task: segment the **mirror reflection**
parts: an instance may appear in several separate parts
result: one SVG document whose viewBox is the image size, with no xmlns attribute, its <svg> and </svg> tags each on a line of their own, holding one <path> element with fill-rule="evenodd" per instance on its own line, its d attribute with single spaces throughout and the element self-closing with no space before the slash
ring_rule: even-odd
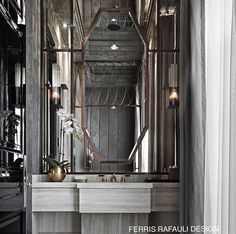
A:
<svg viewBox="0 0 236 234">
<path fill-rule="evenodd" d="M 25 101 L 25 49 L 23 31 L 24 33 L 25 29 L 23 25 L 18 29 L 21 36 L 18 37 L 18 34 L 11 29 L 4 20 L 5 19 L 0 18 L 3 34 L 0 35 L 0 148 L 9 151 L 21 153 L 23 152 L 23 142 L 24 138 L 23 133 L 24 123 Z"/>
<path fill-rule="evenodd" d="M 159 0 L 159 4 L 151 4 L 152 1 L 145 1 L 145 5 L 132 1 L 118 1 L 116 5 L 108 1 L 100 0 L 98 5 L 93 6 L 82 0 L 44 0 L 43 4 L 42 51 L 43 64 L 42 79 L 44 89 L 43 100 L 43 108 L 44 116 L 42 134 L 42 158 L 50 156 L 62 160 L 69 160 L 71 164 L 70 172 L 167 172 L 171 166 L 176 166 L 179 162 L 179 148 L 178 127 L 179 111 L 178 67 L 179 23 L 178 2 L 174 0 L 166 1 Z M 43 162 L 43 171 L 47 169 Z"/>
<path fill-rule="evenodd" d="M 131 19 L 128 10 L 124 12 L 112 12 L 102 11 L 95 20 L 95 24 L 88 40 L 85 46 L 84 54 L 85 78 L 85 93 L 82 98 L 84 103 L 85 108 L 79 105 L 75 107 L 81 108 L 85 119 L 84 126 L 90 135 L 91 140 L 94 144 L 99 155 L 101 163 L 94 159 L 90 166 L 89 170 L 116 171 L 128 171 L 133 170 L 133 165 L 136 164 L 132 160 L 128 161 L 130 155 L 144 125 L 143 119 L 141 118 L 145 110 L 143 105 L 145 97 L 145 69 L 143 61 L 145 61 L 144 50 L 144 45 Z M 90 145 L 87 146 L 90 150 Z"/>
</svg>

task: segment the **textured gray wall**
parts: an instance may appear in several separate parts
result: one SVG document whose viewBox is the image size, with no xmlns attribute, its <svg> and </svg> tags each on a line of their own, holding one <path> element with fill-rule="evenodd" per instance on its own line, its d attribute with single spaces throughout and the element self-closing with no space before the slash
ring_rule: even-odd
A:
<svg viewBox="0 0 236 234">
<path fill-rule="evenodd" d="M 180 61 L 181 65 L 180 76 L 183 76 L 183 82 L 180 86 L 180 93 L 183 99 L 183 105 L 181 105 L 181 161 L 181 219 L 182 225 L 203 225 L 204 217 L 204 160 L 205 154 L 204 156 L 205 112 L 205 66 L 204 55 L 205 51 L 204 38 L 204 0 L 193 0 L 189 1 L 181 0 L 181 7 L 182 11 L 181 24 L 182 29 L 181 36 L 181 52 Z"/>
<path fill-rule="evenodd" d="M 39 174 L 40 162 L 40 129 L 41 117 L 40 102 L 41 98 L 40 94 L 41 90 L 40 71 L 40 60 L 41 56 L 40 47 L 40 39 L 41 41 L 40 32 L 40 0 L 36 1 L 26 0 L 26 85 L 26 128 L 26 144 L 27 166 L 27 171 L 30 184 L 32 181 L 31 174 Z M 32 191 L 31 187 L 28 187 L 27 194 L 27 232 L 28 234 L 32 233 Z"/>
<path fill-rule="evenodd" d="M 189 180 L 188 176 L 189 170 L 188 164 L 190 152 L 190 140 L 189 142 L 190 136 L 190 78 L 190 39 L 189 8 L 189 0 L 180 0 L 180 7 L 181 12 L 180 23 L 181 24 L 180 31 L 180 67 L 179 76 L 181 77 L 179 85 L 180 91 L 180 126 L 180 178 L 181 190 L 180 213 L 181 225 L 188 225 L 188 212 Z"/>
<path fill-rule="evenodd" d="M 113 109 L 109 106 L 100 106 L 98 107 L 87 107 L 86 109 L 87 127 L 91 135 L 91 137 L 100 153 L 102 160 L 116 160 L 120 159 L 127 160 L 130 153 L 134 145 L 134 124 L 135 120 L 134 113 L 135 107 L 118 107 L 117 109 Z M 132 166 L 122 165 L 118 165 L 101 165 L 100 171 L 132 171 Z M 95 104 L 99 95 L 100 89 L 93 88 L 93 96 L 91 101 Z M 107 96 L 108 90 L 107 88 L 102 88 L 102 94 L 100 100 L 101 105 L 105 101 Z M 116 94 L 116 89 L 114 88 L 111 94 L 107 103 L 108 104 L 112 105 Z M 124 89 L 119 88 L 120 91 L 117 97 L 118 102 L 116 103 L 121 103 L 124 95 Z M 99 170 L 99 165 L 94 160 L 93 170 Z M 86 94 L 89 96 L 90 92 L 87 88 Z"/>
<path fill-rule="evenodd" d="M 203 213 L 204 205 L 204 180 L 205 142 L 205 111 L 205 55 L 205 46 L 204 42 L 205 40 L 204 25 L 205 23 L 204 0 L 192 0 L 190 6 L 190 22 L 191 44 L 191 78 L 190 82 L 191 90 L 191 116 L 190 125 L 191 132 L 190 143 L 189 168 L 190 185 L 189 196 L 189 211 L 190 225 L 203 225 L 204 217 Z"/>
</svg>

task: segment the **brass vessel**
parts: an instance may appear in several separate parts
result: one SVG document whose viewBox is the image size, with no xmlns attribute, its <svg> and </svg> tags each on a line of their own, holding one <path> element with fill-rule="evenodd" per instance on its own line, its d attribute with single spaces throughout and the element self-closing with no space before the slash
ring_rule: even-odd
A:
<svg viewBox="0 0 236 234">
<path fill-rule="evenodd" d="M 66 175 L 66 169 L 63 167 L 58 166 L 51 168 L 48 173 L 50 179 L 54 182 L 62 182 L 64 179 Z"/>
</svg>

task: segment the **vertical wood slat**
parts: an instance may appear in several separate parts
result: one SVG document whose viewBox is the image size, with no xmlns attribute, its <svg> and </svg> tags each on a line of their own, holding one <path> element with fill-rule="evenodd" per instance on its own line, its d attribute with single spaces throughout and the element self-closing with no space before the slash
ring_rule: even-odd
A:
<svg viewBox="0 0 236 234">
<path fill-rule="evenodd" d="M 84 7 L 83 5 L 84 11 L 84 16 L 83 14 L 84 22 L 84 27 L 87 28 L 88 28 L 91 22 L 91 18 L 92 18 L 91 14 L 91 10 L 90 10 L 92 6 L 91 3 L 92 5 L 92 0 L 87 0 L 85 1 L 84 2 Z"/>
<path fill-rule="evenodd" d="M 91 111 L 90 112 L 90 119 L 91 133 L 90 131 L 91 137 L 92 139 L 97 148 L 98 152 L 100 149 L 100 140 L 99 136 L 100 126 L 100 108 L 98 107 L 90 107 Z M 92 98 L 92 103 L 96 103 L 99 95 L 99 90 L 94 89 L 93 95 Z M 95 159 L 93 162 L 93 169 L 98 171 L 99 167 L 98 163 Z"/>
<path fill-rule="evenodd" d="M 111 233 L 121 234 L 134 233 L 133 231 L 129 233 L 129 226 L 148 226 L 148 214 L 82 214 L 81 225 L 82 229 L 81 230 L 83 234 L 89 234 L 94 233 L 98 234 Z M 147 232 L 142 232 L 143 234 L 147 234 Z"/>
<path fill-rule="evenodd" d="M 108 107 L 100 107 L 99 126 L 99 130 L 100 148 L 100 154 L 102 158 L 102 160 L 108 160 L 109 154 L 108 156 L 109 142 L 109 114 L 110 108 Z M 106 99 L 106 95 L 108 91 L 107 87 L 106 89 L 103 90 L 101 97 L 101 103 L 103 103 Z M 101 170 L 105 172 L 105 171 L 109 171 L 109 165 L 101 165 Z"/>
<path fill-rule="evenodd" d="M 111 109 L 109 115 L 109 120 L 110 118 L 109 125 L 109 160 L 117 160 L 117 147 L 118 149 L 117 142 L 117 127 L 118 129 L 117 120 L 117 109 Z M 111 92 L 109 103 L 112 105 L 114 104 L 113 101 L 115 97 L 115 92 Z M 117 165 L 113 164 L 111 164 L 110 167 L 110 171 L 117 171 Z"/>
<path fill-rule="evenodd" d="M 92 20 L 95 16 L 97 12 L 101 6 L 101 0 L 91 0 L 92 4 L 91 11 L 91 23 L 92 21 Z"/>
</svg>

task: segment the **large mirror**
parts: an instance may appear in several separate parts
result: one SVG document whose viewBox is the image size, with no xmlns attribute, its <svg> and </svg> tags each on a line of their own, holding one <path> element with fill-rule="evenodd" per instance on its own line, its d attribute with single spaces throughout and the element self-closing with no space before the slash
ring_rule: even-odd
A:
<svg viewBox="0 0 236 234">
<path fill-rule="evenodd" d="M 147 116 L 148 112 L 148 88 L 146 43 L 133 14 L 128 8 L 121 9 L 117 8 L 100 8 L 85 36 L 82 47 L 81 71 L 80 84 L 83 88 L 76 91 L 83 91 L 78 94 L 79 98 L 76 104 L 77 114 L 81 115 L 81 124 L 85 138 L 85 145 L 88 159 L 86 166 L 88 170 L 97 171 L 132 171 L 139 168 L 139 156 L 143 140 L 148 128 Z"/>
<path fill-rule="evenodd" d="M 42 118 L 42 138 L 41 145 L 42 159 L 47 157 L 51 156 L 61 160 L 69 160 L 71 164 L 70 173 L 103 173 L 118 172 L 129 173 L 158 172 L 167 173 L 170 167 L 176 167 L 179 162 L 178 111 L 179 98 L 178 89 L 178 73 L 179 15 L 178 0 L 139 1 L 133 0 L 128 1 L 86 0 L 44 0 L 42 6 L 43 21 L 42 26 L 42 110 L 44 118 Z M 47 172 L 47 167 L 42 160 L 42 171 Z"/>
</svg>

